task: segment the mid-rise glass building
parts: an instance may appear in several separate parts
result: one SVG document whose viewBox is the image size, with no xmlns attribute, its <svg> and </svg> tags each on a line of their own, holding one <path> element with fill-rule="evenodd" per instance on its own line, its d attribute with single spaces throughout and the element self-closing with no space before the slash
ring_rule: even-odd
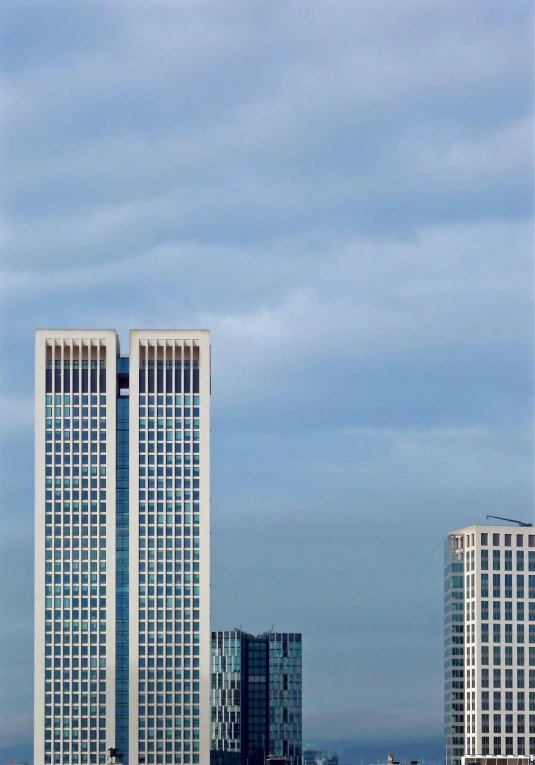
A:
<svg viewBox="0 0 535 765">
<path fill-rule="evenodd" d="M 292 765 L 302 765 L 302 637 L 300 633 L 283 633 L 269 632 L 256 636 L 237 630 L 212 632 L 212 765 L 262 765 L 267 756 L 285 756 Z"/>
<path fill-rule="evenodd" d="M 473 526 L 452 532 L 447 537 L 445 551 L 445 625 L 444 640 L 445 716 L 445 765 L 461 765 L 461 757 L 510 756 L 535 755 L 535 530 L 530 526 L 503 526 Z"/>
<path fill-rule="evenodd" d="M 119 749 L 124 765 L 207 763 L 210 747 L 210 615 L 210 333 L 202 330 L 131 330 L 128 354 L 122 355 L 115 330 L 37 330 L 35 353 L 35 568 L 34 762 L 40 765 L 78 765 L 106 763 L 109 748 Z"/>
</svg>

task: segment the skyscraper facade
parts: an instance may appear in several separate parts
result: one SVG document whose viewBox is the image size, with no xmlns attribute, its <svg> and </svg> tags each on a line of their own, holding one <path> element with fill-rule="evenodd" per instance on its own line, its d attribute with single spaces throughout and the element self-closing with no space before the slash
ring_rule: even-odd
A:
<svg viewBox="0 0 535 765">
<path fill-rule="evenodd" d="M 263 765 L 266 756 L 285 756 L 292 765 L 302 765 L 302 637 L 300 633 L 281 633 L 269 632 L 256 636 L 237 630 L 212 632 L 212 765 L 226 765 L 234 762 L 240 765 Z"/>
<path fill-rule="evenodd" d="M 445 644 L 444 657 L 445 695 L 445 751 L 446 765 L 460 765 L 462 755 L 535 755 L 535 529 L 523 526 L 472 526 L 449 533 L 445 547 Z"/>
<path fill-rule="evenodd" d="M 106 762 L 109 748 L 119 749 L 124 765 L 204 763 L 209 760 L 210 680 L 209 660 L 210 528 L 210 333 L 200 330 L 131 330 L 128 355 L 121 356 L 118 336 L 114 330 L 37 330 L 35 354 L 35 598 L 34 761 L 40 765 L 74 765 Z"/>
</svg>

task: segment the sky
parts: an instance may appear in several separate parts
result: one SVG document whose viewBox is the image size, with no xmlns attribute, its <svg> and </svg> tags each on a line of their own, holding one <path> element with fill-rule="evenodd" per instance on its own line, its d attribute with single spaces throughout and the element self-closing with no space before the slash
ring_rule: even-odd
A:
<svg viewBox="0 0 535 765">
<path fill-rule="evenodd" d="M 487 513 L 533 521 L 533 3 L 523 0 L 127 0 L 5 0 L 1 5 L 0 345 L 2 429 L 0 527 L 0 747 L 32 740 L 33 444 L 33 331 L 39 327 L 116 327 L 126 350 L 129 328 L 210 328 L 212 337 L 212 628 L 303 632 L 305 740 L 437 735 L 443 730 L 442 643 L 443 540 L 450 530 L 485 521 Z"/>
</svg>

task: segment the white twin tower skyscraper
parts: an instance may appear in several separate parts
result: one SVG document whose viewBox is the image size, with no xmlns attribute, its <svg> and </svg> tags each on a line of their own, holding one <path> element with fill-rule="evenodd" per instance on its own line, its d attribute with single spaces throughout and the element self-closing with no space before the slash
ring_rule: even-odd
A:
<svg viewBox="0 0 535 765">
<path fill-rule="evenodd" d="M 108 762 L 111 748 L 125 765 L 209 763 L 210 754 L 210 345 L 208 330 L 131 330 L 128 352 L 122 355 L 116 330 L 37 330 L 35 362 L 35 678 L 34 762 L 40 765 L 73 765 Z"/>
</svg>

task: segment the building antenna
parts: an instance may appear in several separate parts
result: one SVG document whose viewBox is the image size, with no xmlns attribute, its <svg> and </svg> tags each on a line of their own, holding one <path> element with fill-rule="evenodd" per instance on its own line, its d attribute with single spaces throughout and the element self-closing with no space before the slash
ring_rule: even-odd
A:
<svg viewBox="0 0 535 765">
<path fill-rule="evenodd" d="M 518 520 L 515 520 L 507 518 L 491 515 L 487 515 L 486 517 L 487 519 L 491 518 L 506 521 L 512 523 L 518 524 L 521 527 L 531 527 L 534 525 L 531 523 L 529 523 Z"/>
</svg>

